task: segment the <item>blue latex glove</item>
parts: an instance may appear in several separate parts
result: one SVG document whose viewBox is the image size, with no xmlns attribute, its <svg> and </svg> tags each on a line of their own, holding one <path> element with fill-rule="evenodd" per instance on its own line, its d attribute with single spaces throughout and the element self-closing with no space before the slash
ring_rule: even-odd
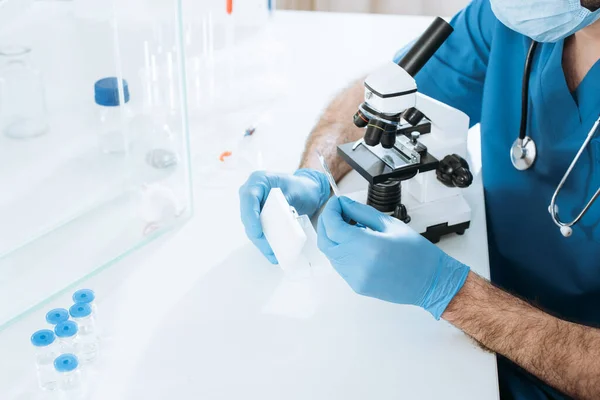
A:
<svg viewBox="0 0 600 400">
<path fill-rule="evenodd" d="M 321 172 L 311 169 L 301 169 L 292 174 L 279 174 L 260 171 L 254 172 L 239 190 L 241 217 L 247 236 L 273 264 L 278 263 L 275 256 L 263 233 L 259 216 L 271 188 L 280 188 L 289 204 L 295 208 L 299 215 L 313 216 L 327 200 L 330 194 L 330 187 L 326 176 Z"/>
<path fill-rule="evenodd" d="M 416 305 L 430 312 L 438 320 L 450 302 L 463 285 L 470 269 L 446 254 L 433 244 L 402 222 L 384 214 L 371 207 L 351 200 L 345 197 L 334 197 L 328 202 L 319 219 L 318 230 L 318 245 L 337 271 L 358 294 L 400 304 Z M 349 225 L 348 220 L 355 220 L 359 225 Z"/>
</svg>

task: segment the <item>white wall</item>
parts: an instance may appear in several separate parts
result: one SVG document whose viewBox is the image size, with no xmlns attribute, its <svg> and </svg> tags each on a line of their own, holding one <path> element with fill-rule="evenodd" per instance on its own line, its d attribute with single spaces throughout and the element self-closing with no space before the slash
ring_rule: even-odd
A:
<svg viewBox="0 0 600 400">
<path fill-rule="evenodd" d="M 451 16 L 467 4 L 470 0 L 277 0 L 278 8 L 309 10 L 349 12 L 411 14 L 430 15 Z"/>
</svg>

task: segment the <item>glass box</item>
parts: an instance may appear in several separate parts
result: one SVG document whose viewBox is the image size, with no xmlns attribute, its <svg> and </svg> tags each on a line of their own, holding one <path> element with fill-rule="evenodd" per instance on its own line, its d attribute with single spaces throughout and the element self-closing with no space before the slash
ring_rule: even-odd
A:
<svg viewBox="0 0 600 400">
<path fill-rule="evenodd" d="M 0 0 L 0 208 L 0 330 L 51 298 L 189 218 L 192 212 L 192 201 L 188 136 L 186 80 L 181 0 L 86 0 L 56 1 Z"/>
</svg>

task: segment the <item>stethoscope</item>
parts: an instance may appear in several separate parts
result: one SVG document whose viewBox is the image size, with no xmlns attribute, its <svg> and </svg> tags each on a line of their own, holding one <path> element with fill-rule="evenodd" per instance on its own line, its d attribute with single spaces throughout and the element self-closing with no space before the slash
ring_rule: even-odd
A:
<svg viewBox="0 0 600 400">
<path fill-rule="evenodd" d="M 528 116 L 529 83 L 532 65 L 535 52 L 538 43 L 534 40 L 529 49 L 526 60 L 523 77 L 521 102 L 521 117 L 519 137 L 515 141 L 511 147 L 510 155 L 513 166 L 518 170 L 527 170 L 534 164 L 537 154 L 535 142 L 531 138 L 526 135 Z M 595 134 L 600 124 L 600 116 L 589 132 L 585 140 L 557 187 L 552 197 L 550 205 L 548 209 L 553 221 L 560 229 L 561 234 L 565 237 L 572 236 L 572 226 L 579 222 L 594 202 L 600 195 L 600 187 L 595 193 L 575 219 L 570 222 L 562 222 L 559 217 L 556 202 L 557 197 L 559 193 L 584 150 L 587 146 Z"/>
</svg>

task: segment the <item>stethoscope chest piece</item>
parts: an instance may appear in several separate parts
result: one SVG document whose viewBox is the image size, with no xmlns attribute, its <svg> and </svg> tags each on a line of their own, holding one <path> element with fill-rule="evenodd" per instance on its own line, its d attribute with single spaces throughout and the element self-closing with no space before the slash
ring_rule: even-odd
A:
<svg viewBox="0 0 600 400">
<path fill-rule="evenodd" d="M 516 169 L 521 170 L 526 170 L 530 168 L 536 160 L 537 152 L 535 143 L 530 137 L 526 136 L 524 139 L 518 138 L 516 139 L 511 147 L 510 156 L 513 165 Z"/>
</svg>

